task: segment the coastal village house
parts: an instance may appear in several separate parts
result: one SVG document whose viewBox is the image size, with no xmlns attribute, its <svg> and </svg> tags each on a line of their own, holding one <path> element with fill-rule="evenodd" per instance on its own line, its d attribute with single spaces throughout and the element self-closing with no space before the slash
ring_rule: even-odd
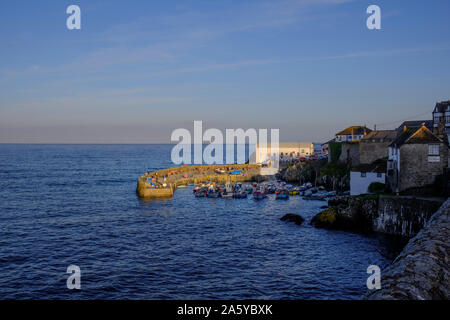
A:
<svg viewBox="0 0 450 320">
<path fill-rule="evenodd" d="M 384 184 L 386 183 L 386 160 L 380 159 L 369 164 L 361 164 L 358 166 L 353 167 L 350 173 L 350 195 L 357 195 L 369 193 L 369 187 L 372 183 L 377 182 Z"/>
<path fill-rule="evenodd" d="M 371 130 L 363 126 L 351 126 L 337 133 L 334 139 L 322 144 L 329 152 L 329 161 L 337 161 L 346 163 L 352 168 L 350 174 L 350 193 L 354 195 L 368 192 L 369 185 L 374 182 L 386 183 L 393 192 L 403 192 L 407 190 L 413 191 L 418 189 L 427 188 L 434 184 L 441 178 L 444 186 L 450 187 L 448 179 L 448 169 L 450 162 L 449 140 L 450 132 L 450 100 L 437 103 L 432 113 L 432 120 L 422 120 L 404 121 L 396 130 Z M 339 144 L 339 148 L 331 146 L 337 143 Z"/>
<path fill-rule="evenodd" d="M 437 133 L 441 125 L 448 139 L 450 135 L 450 100 L 447 101 L 437 102 L 433 111 L 432 116 L 433 114 L 433 118 L 432 125 L 434 134 L 435 133 Z"/>
<path fill-rule="evenodd" d="M 371 130 L 364 126 L 351 126 L 337 133 L 335 138 L 335 142 L 356 142 L 363 138 L 365 135 L 371 132 Z"/>
<path fill-rule="evenodd" d="M 360 164 L 370 164 L 379 159 L 386 158 L 388 157 L 389 146 L 396 138 L 399 133 L 395 130 L 381 130 L 377 131 L 375 130 L 364 136 L 360 141 L 359 148 L 360 160 Z"/>
<path fill-rule="evenodd" d="M 424 124 L 419 128 L 408 128 L 405 126 L 403 131 L 389 146 L 387 169 L 387 181 L 390 187 L 393 192 L 401 192 L 410 189 L 428 186 L 433 184 L 438 176 L 443 175 L 445 169 L 448 165 L 448 158 L 449 150 L 447 137 L 443 135 L 439 136 L 431 132 Z"/>
<path fill-rule="evenodd" d="M 351 126 L 337 133 L 335 136 L 334 142 L 341 143 L 341 152 L 338 160 L 341 162 L 345 162 L 352 165 L 359 165 L 360 161 L 359 148 L 359 143 L 361 139 L 372 131 L 364 126 Z M 329 161 L 331 161 L 331 156 L 329 153 Z"/>
</svg>

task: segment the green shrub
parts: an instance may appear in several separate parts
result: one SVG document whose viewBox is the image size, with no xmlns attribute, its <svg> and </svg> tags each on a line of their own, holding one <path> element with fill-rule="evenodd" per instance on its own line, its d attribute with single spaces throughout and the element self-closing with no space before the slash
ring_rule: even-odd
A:
<svg viewBox="0 0 450 320">
<path fill-rule="evenodd" d="M 384 192 L 385 188 L 385 184 L 378 182 L 374 182 L 369 185 L 368 190 L 371 193 L 380 194 L 380 193 Z"/>
</svg>

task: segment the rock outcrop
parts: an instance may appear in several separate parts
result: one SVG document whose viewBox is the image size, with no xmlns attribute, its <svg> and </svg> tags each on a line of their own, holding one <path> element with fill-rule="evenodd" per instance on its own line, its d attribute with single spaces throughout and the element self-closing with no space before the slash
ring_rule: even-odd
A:
<svg viewBox="0 0 450 320">
<path fill-rule="evenodd" d="M 304 222 L 304 218 L 302 216 L 295 214 L 289 213 L 280 218 L 281 222 L 282 221 L 294 222 L 296 225 L 300 225 Z"/>
<path fill-rule="evenodd" d="M 381 289 L 369 293 L 367 299 L 405 299 L 412 300 L 450 299 L 450 222 L 449 218 L 450 206 L 450 199 L 449 198 L 430 219 L 422 230 L 413 238 L 408 243 L 400 254 L 388 268 L 382 271 L 381 284 Z"/>
<path fill-rule="evenodd" d="M 372 226 L 373 216 L 376 215 L 377 207 L 377 199 L 373 198 L 355 197 L 348 196 L 344 197 L 338 197 L 334 199 L 330 199 L 329 202 L 330 207 L 322 211 L 311 219 L 310 224 L 318 228 L 335 229 L 352 230 L 364 232 L 368 232 L 372 231 Z"/>
<path fill-rule="evenodd" d="M 435 199 L 417 198 L 401 196 L 343 196 L 330 199 L 328 202 L 329 208 L 321 212 L 311 220 L 311 225 L 320 228 L 353 230 L 363 232 L 376 232 L 401 236 L 406 238 L 410 238 L 414 236 L 422 229 L 429 219 L 443 203 L 444 199 Z"/>
</svg>

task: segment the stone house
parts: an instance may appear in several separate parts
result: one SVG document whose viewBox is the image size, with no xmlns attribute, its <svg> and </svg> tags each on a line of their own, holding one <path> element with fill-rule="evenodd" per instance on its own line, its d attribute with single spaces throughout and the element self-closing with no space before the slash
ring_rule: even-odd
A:
<svg viewBox="0 0 450 320">
<path fill-rule="evenodd" d="M 439 130 L 440 125 L 441 126 L 443 131 L 448 135 L 446 136 L 450 136 L 450 100 L 448 101 L 444 101 L 436 103 L 435 107 L 432 113 L 433 117 L 433 121 L 432 123 L 433 129 L 433 133 L 437 134 Z"/>
<path fill-rule="evenodd" d="M 448 157 L 449 151 L 448 140 L 445 135 L 438 136 L 433 133 L 424 125 L 419 128 L 404 128 L 404 130 L 389 146 L 386 180 L 393 192 L 402 192 L 409 189 L 418 188 L 429 186 L 435 183 L 437 177 L 443 175 L 448 165 Z"/>
<path fill-rule="evenodd" d="M 360 140 L 359 146 L 360 164 L 370 164 L 379 159 L 388 158 L 389 146 L 397 137 L 398 133 L 396 130 L 379 130 L 377 131 L 373 131 L 369 133 Z"/>
</svg>

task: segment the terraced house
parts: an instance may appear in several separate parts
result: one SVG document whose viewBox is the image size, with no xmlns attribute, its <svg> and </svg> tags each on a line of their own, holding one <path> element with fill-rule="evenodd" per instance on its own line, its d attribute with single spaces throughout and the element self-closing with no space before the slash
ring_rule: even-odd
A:
<svg viewBox="0 0 450 320">
<path fill-rule="evenodd" d="M 438 133 L 441 127 L 443 131 L 444 131 L 448 138 L 450 135 L 450 100 L 447 101 L 444 101 L 436 103 L 435 107 L 432 114 L 433 114 L 433 125 L 432 123 L 434 133 Z"/>
<path fill-rule="evenodd" d="M 449 148 L 447 135 L 443 134 L 434 134 L 424 124 L 419 128 L 408 128 L 405 126 L 403 131 L 389 146 L 387 170 L 387 175 L 386 180 L 393 192 L 397 192 L 434 185 L 438 176 L 443 176 L 448 165 L 448 160 Z"/>
</svg>

